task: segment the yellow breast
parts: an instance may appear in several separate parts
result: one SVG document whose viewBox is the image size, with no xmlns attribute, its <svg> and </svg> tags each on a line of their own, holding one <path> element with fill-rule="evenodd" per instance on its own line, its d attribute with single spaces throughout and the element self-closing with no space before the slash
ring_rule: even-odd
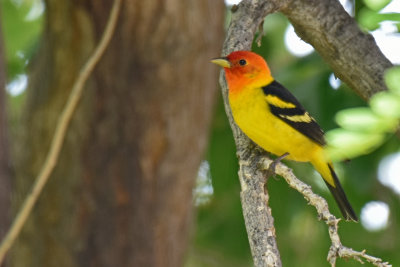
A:
<svg viewBox="0 0 400 267">
<path fill-rule="evenodd" d="M 311 161 L 315 154 L 321 152 L 322 148 L 317 144 L 271 113 L 262 88 L 258 87 L 249 87 L 229 93 L 229 100 L 234 119 L 237 124 L 244 133 L 254 142 L 267 151 L 279 156 L 289 152 L 287 159 L 299 161 Z"/>
</svg>

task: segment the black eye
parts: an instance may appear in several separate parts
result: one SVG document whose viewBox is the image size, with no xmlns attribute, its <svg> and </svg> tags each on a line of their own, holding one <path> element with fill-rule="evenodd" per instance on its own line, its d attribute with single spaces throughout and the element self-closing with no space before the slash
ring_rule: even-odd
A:
<svg viewBox="0 0 400 267">
<path fill-rule="evenodd" d="M 240 61 L 239 59 L 239 64 L 242 66 L 246 65 L 247 63 L 245 59 L 241 59 Z"/>
</svg>

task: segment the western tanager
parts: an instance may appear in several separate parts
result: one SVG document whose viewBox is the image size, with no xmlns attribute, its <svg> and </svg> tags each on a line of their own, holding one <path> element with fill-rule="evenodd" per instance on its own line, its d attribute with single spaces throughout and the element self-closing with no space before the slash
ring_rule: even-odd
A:
<svg viewBox="0 0 400 267">
<path fill-rule="evenodd" d="M 324 153 L 324 133 L 314 119 L 288 90 L 274 79 L 266 62 L 261 56 L 249 51 L 236 51 L 225 57 L 213 59 L 211 62 L 223 67 L 225 71 L 225 75 L 229 89 L 229 101 L 234 120 L 241 130 L 254 142 L 267 151 L 278 156 L 287 154 L 286 159 L 303 162 L 310 162 L 321 175 L 335 199 L 345 219 L 359 221 L 344 192 L 334 171 L 332 164 Z"/>
</svg>

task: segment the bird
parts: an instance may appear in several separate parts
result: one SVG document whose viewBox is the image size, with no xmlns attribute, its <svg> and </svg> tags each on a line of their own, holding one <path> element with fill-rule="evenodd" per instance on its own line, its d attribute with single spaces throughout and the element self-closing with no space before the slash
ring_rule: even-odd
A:
<svg viewBox="0 0 400 267">
<path fill-rule="evenodd" d="M 322 177 L 335 200 L 344 218 L 348 221 L 358 221 L 357 216 L 348 200 L 336 174 L 332 163 L 324 151 L 326 144 L 323 131 L 316 121 L 288 89 L 274 79 L 266 62 L 262 56 L 250 51 L 235 51 L 224 57 L 215 58 L 210 61 L 223 68 L 228 86 L 228 98 L 234 121 L 246 136 L 263 149 L 281 158 L 301 162 L 310 162 Z"/>
</svg>

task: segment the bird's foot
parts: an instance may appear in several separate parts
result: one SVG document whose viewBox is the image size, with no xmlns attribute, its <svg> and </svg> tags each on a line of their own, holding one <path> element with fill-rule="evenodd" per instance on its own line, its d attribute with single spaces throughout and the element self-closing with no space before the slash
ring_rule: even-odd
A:
<svg viewBox="0 0 400 267">
<path fill-rule="evenodd" d="M 290 154 L 287 152 L 272 161 L 267 170 L 264 171 L 265 182 L 264 185 L 264 192 L 265 194 L 267 190 L 266 188 L 267 184 L 266 182 L 269 177 L 274 177 L 272 178 L 277 179 L 275 169 L 276 169 L 276 165 L 281 162 L 281 160 L 288 156 Z"/>
<path fill-rule="evenodd" d="M 276 169 L 276 165 L 282 161 L 280 160 L 282 160 L 289 155 L 289 152 L 287 152 L 273 160 L 266 171 L 265 170 L 265 175 L 267 178 L 272 176 L 272 177 L 276 178 L 276 174 L 275 169 Z"/>
</svg>

